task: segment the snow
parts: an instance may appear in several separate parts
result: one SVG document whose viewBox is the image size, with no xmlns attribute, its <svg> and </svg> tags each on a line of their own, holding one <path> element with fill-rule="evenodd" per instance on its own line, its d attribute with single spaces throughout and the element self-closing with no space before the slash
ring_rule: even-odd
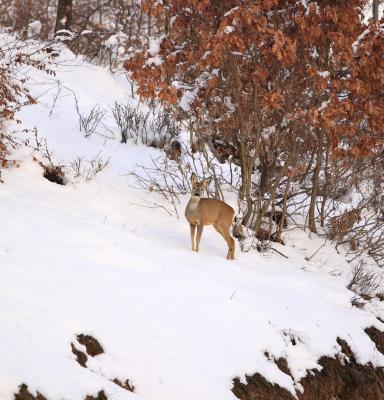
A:
<svg viewBox="0 0 384 400">
<path fill-rule="evenodd" d="M 179 102 L 180 107 L 186 112 L 188 112 L 191 110 L 191 106 L 196 97 L 196 91 L 194 90 L 192 91 L 185 91 L 182 96 Z"/>
<path fill-rule="evenodd" d="M 273 126 L 266 127 L 263 129 L 262 134 L 263 138 L 267 139 L 276 132 L 276 127 L 275 125 L 271 125 Z"/>
<path fill-rule="evenodd" d="M 163 61 L 162 57 L 158 54 L 160 52 L 161 48 L 160 49 L 161 44 L 164 39 L 164 35 L 155 38 L 151 38 L 149 41 L 148 48 L 148 52 L 152 57 L 148 58 L 147 62 L 146 60 L 146 65 L 157 65 L 155 66 L 161 65 Z"/>
<path fill-rule="evenodd" d="M 316 59 L 320 56 L 319 55 L 316 48 L 311 48 L 310 50 L 310 54 L 311 58 Z"/>
<path fill-rule="evenodd" d="M 361 42 L 365 37 L 366 36 L 369 34 L 370 30 L 371 29 L 367 28 L 360 34 L 356 41 L 352 44 L 353 52 L 356 53 Z"/>
<path fill-rule="evenodd" d="M 173 15 L 175 16 L 173 16 L 170 18 L 170 22 L 169 23 L 171 27 L 173 26 L 177 19 L 177 16 Z"/>
<path fill-rule="evenodd" d="M 55 32 L 55 40 L 58 42 L 64 42 L 74 37 L 75 34 L 69 30 L 65 29 L 61 29 Z"/>
<path fill-rule="evenodd" d="M 153 38 L 149 41 L 148 50 L 149 54 L 154 57 L 155 56 L 160 52 L 160 45 L 164 38 L 164 36 L 160 36 L 160 37 Z"/>
<path fill-rule="evenodd" d="M 366 24 L 373 16 L 372 2 L 367 2 L 364 11 L 364 20 Z M 380 21 L 381 19 L 384 15 L 384 4 L 379 4 L 378 17 Z"/>
<path fill-rule="evenodd" d="M 0 285 L 0 317 L 2 325 L 0 347 L 0 399 L 10 399 L 20 383 L 26 383 L 32 391 L 39 391 L 50 400 L 79 400 L 104 388 L 109 399 L 184 400 L 235 400 L 231 390 L 233 378 L 257 372 L 294 393 L 298 381 L 312 368 L 319 368 L 317 361 L 323 355 L 335 356 L 340 350 L 335 338 L 345 339 L 361 362 L 384 367 L 384 357 L 364 332 L 367 326 L 384 327 L 375 317 L 384 315 L 384 307 L 378 301 L 362 309 L 351 306 L 351 299 L 354 294 L 346 289 L 350 267 L 329 243 L 310 259 L 324 241 L 297 228 L 288 230 L 285 235 L 286 246 L 273 244 L 288 260 L 275 253 L 240 252 L 237 245 L 235 262 L 227 262 L 225 243 L 213 229 L 204 229 L 200 254 L 190 251 L 189 227 L 185 220 L 171 217 L 160 208 L 144 208 L 137 205 L 144 199 L 162 204 L 156 194 L 135 190 L 127 173 L 139 163 L 148 166 L 158 150 L 141 146 L 123 145 L 102 135 L 93 135 L 86 138 L 79 132 L 73 97 L 74 92 L 83 111 L 98 103 L 107 110 L 116 101 L 145 107 L 130 97 L 130 86 L 123 76 L 114 76 L 101 67 L 95 67 L 76 58 L 67 50 L 62 50 L 55 77 L 30 69 L 29 87 L 38 100 L 37 106 L 22 109 L 18 116 L 27 128 L 37 127 L 40 136 L 45 138 L 55 160 L 67 165 L 79 156 L 89 160 L 98 154 L 104 159 L 111 158 L 108 167 L 90 182 L 76 181 L 69 175 L 69 185 L 62 186 L 46 181 L 29 148 L 22 148 L 13 154 L 20 167 L 1 170 L 4 183 L 0 187 L 0 218 L 3 228 L 0 233 L 0 255 L 2 274 Z M 102 345 L 106 353 L 89 360 L 87 370 L 77 364 L 70 345 L 79 333 L 92 334 Z M 266 356 L 265 351 L 275 358 L 286 357 L 293 379 L 285 374 Z M 109 381 L 116 378 L 128 379 L 136 388 L 134 395 Z M 180 104 L 187 112 L 194 97 L 194 92 L 186 91 Z M 178 206 L 181 216 L 188 199 L 187 194 Z M 104 123 L 113 131 L 114 125 L 108 120 Z"/>
<path fill-rule="evenodd" d="M 111 35 L 104 43 L 104 44 L 107 48 L 111 48 L 115 47 L 119 45 L 119 40 L 117 35 L 115 34 L 113 35 Z"/>
<path fill-rule="evenodd" d="M 36 20 L 28 24 L 28 31 L 27 33 L 29 38 L 31 37 L 38 36 L 40 33 L 42 28 L 42 24 L 40 21 Z"/>
<path fill-rule="evenodd" d="M 323 78 L 328 78 L 330 76 L 330 72 L 328 71 L 317 71 L 318 75 Z"/>
<path fill-rule="evenodd" d="M 235 31 L 235 27 L 231 26 L 226 26 L 223 31 L 225 35 L 226 33 L 227 35 L 234 32 Z"/>
<path fill-rule="evenodd" d="M 158 66 L 162 64 L 163 60 L 159 55 L 156 55 L 156 56 L 148 58 L 147 62 L 146 60 L 146 65 L 154 65 Z"/>
<path fill-rule="evenodd" d="M 233 111 L 234 113 L 236 108 L 232 101 L 231 97 L 229 96 L 225 96 L 224 99 L 224 103 L 227 107 L 229 111 L 233 113 Z"/>
<path fill-rule="evenodd" d="M 224 17 L 228 17 L 229 16 L 234 12 L 240 9 L 239 8 L 237 5 L 236 7 L 234 7 L 230 10 L 224 14 Z"/>
</svg>

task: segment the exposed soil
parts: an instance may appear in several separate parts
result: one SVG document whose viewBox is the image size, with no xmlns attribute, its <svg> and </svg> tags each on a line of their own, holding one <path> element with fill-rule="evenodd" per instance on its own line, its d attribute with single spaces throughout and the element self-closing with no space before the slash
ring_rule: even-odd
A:
<svg viewBox="0 0 384 400">
<path fill-rule="evenodd" d="M 61 185 L 65 185 L 66 184 L 66 180 L 64 172 L 62 168 L 62 166 L 46 165 L 40 162 L 40 164 L 43 168 L 44 172 L 43 173 L 44 178 L 45 178 L 51 182 Z"/>
<path fill-rule="evenodd" d="M 376 294 L 376 296 L 380 301 L 384 301 L 384 292 L 380 292 Z"/>
<path fill-rule="evenodd" d="M 22 383 L 19 387 L 19 392 L 15 393 L 14 395 L 14 399 L 17 400 L 47 400 L 47 398 L 38 392 L 37 392 L 36 396 L 33 395 L 29 392 L 28 387 L 27 385 L 23 384 Z"/>
<path fill-rule="evenodd" d="M 86 347 L 86 352 L 89 356 L 94 357 L 100 354 L 104 353 L 103 347 L 101 345 L 95 338 L 89 335 L 79 334 L 77 337 L 78 342 Z"/>
<path fill-rule="evenodd" d="M 76 356 L 76 360 L 82 367 L 87 368 L 88 356 L 93 357 L 104 353 L 104 350 L 100 343 L 95 338 L 89 335 L 80 334 L 76 336 L 77 342 L 85 347 L 85 352 L 78 349 L 74 343 L 71 344 L 72 353 Z M 110 381 L 122 388 L 131 392 L 134 392 L 135 388 L 129 380 L 130 379 L 126 379 L 122 381 L 117 378 L 113 379 Z M 108 400 L 104 392 L 100 391 L 97 395 L 97 397 L 88 395 L 85 400 Z M 37 399 L 40 400 L 45 400 L 43 399 Z"/>
<path fill-rule="evenodd" d="M 313 370 L 303 379 L 300 382 L 304 389 L 304 393 L 297 393 L 298 400 L 384 400 L 384 368 L 376 368 L 371 363 L 364 365 L 358 364 L 352 351 L 345 341 L 338 339 L 338 342 L 342 349 L 342 353 L 338 358 L 324 357 L 320 357 L 319 364 L 323 367 L 321 371 Z M 295 400 L 294 396 L 286 390 L 265 380 L 261 375 L 256 373 L 252 376 L 246 376 L 246 384 L 241 383 L 238 378 L 234 378 L 232 390 L 236 397 L 242 400 Z M 375 343 L 379 351 L 384 352 L 384 333 L 372 327 L 366 329 L 366 332 Z M 285 373 L 290 374 L 286 360 L 280 359 L 275 361 L 279 368 Z"/>
<path fill-rule="evenodd" d="M 73 343 L 71 343 L 71 345 L 72 353 L 76 356 L 76 360 L 82 367 L 86 368 L 86 364 L 88 360 L 88 359 L 87 355 L 83 352 L 79 350 L 75 347 Z"/>
<path fill-rule="evenodd" d="M 362 365 L 357 363 L 351 350 L 345 342 L 338 340 L 343 352 L 349 359 L 349 361 L 345 361 L 328 357 L 322 357 L 319 362 L 323 368 L 322 371 L 313 371 L 314 375 L 307 375 L 301 382 L 304 388 L 304 393 L 298 396 L 300 400 L 326 399 L 345 400 L 384 400 L 384 368 L 375 368 L 372 364 Z"/>
<path fill-rule="evenodd" d="M 373 342 L 375 343 L 378 350 L 383 354 L 384 354 L 384 332 L 379 331 L 378 329 L 372 326 L 373 327 L 366 328 L 365 331 Z"/>
<path fill-rule="evenodd" d="M 14 399 L 17 400 L 47 400 L 47 398 L 41 394 L 37 392 L 36 396 L 32 395 L 29 391 L 27 385 L 23 384 L 19 386 L 19 392 L 15 393 L 14 395 Z M 87 395 L 84 400 L 108 400 L 108 398 L 105 393 L 104 391 L 100 391 L 96 396 L 91 395 Z"/>
<path fill-rule="evenodd" d="M 358 364 L 352 351 L 346 342 L 338 338 L 337 341 L 341 347 L 341 353 L 337 358 L 321 357 L 319 363 L 322 367 L 321 371 L 313 370 L 304 378 L 300 382 L 304 389 L 304 393 L 297 393 L 297 399 L 302 400 L 384 400 L 384 368 L 377 368 L 369 363 L 365 365 Z M 290 392 L 276 384 L 269 383 L 262 375 L 257 373 L 252 376 L 246 376 L 246 384 L 241 383 L 239 378 L 234 378 L 232 391 L 236 397 L 242 400 L 297 400 Z M 97 340 L 91 336 L 82 334 L 77 336 L 78 342 L 86 347 L 87 354 L 78 350 L 72 343 L 72 350 L 81 366 L 86 367 L 87 356 L 95 356 L 105 352 Z M 48 400 L 45 396 L 38 392 L 34 395 L 28 391 L 28 385 L 22 384 L 14 396 L 14 400 Z M 372 326 L 364 330 L 375 343 L 378 350 L 384 354 L 384 333 Z M 128 379 L 123 382 L 116 378 L 112 382 L 124 389 L 133 392 L 135 388 Z M 286 359 L 281 358 L 274 361 L 281 371 L 290 375 Z M 109 400 L 103 390 L 94 395 L 87 395 L 84 400 Z M 267 352 L 265 355 L 270 358 Z"/>
<path fill-rule="evenodd" d="M 279 369 L 286 374 L 291 376 L 291 374 L 288 365 L 287 360 L 284 358 L 280 358 L 275 361 L 275 362 Z"/>
<path fill-rule="evenodd" d="M 78 343 L 86 347 L 86 353 L 85 353 L 77 348 L 74 343 L 71 343 L 72 352 L 76 357 L 77 362 L 82 366 L 86 368 L 86 364 L 88 360 L 88 356 L 94 357 L 100 354 L 104 353 L 103 347 L 101 345 L 95 338 L 89 335 L 80 334 L 76 336 Z"/>
<path fill-rule="evenodd" d="M 85 400 L 108 400 L 108 398 L 103 390 L 101 392 L 100 390 L 96 396 L 88 395 L 85 398 Z"/>
<path fill-rule="evenodd" d="M 124 389 L 130 391 L 130 392 L 134 392 L 135 388 L 130 382 L 129 379 L 126 379 L 126 380 L 122 382 L 118 379 L 116 378 L 112 380 L 112 382 Z"/>
<path fill-rule="evenodd" d="M 268 381 L 260 374 L 257 373 L 252 376 L 246 376 L 246 385 L 240 382 L 239 378 L 235 378 L 233 381 L 233 386 L 232 391 L 236 397 L 242 400 L 295 400 L 295 398 L 285 389 L 276 384 L 273 384 Z"/>
</svg>

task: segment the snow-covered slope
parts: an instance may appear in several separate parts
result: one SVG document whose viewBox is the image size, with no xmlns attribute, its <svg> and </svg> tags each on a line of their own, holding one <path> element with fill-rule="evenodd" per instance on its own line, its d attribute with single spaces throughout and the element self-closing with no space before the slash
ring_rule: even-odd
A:
<svg viewBox="0 0 384 400">
<path fill-rule="evenodd" d="M 3 171 L 4 184 L 0 185 L 0 262 L 1 266 L 0 293 L 0 399 L 10 399 L 22 382 L 52 400 L 66 399 L 79 400 L 104 388 L 109 399 L 181 400 L 233 400 L 232 379 L 257 372 L 293 392 L 308 369 L 315 368 L 320 355 L 336 355 L 340 349 L 335 338 L 340 337 L 349 344 L 360 362 L 384 366 L 384 358 L 363 330 L 368 326 L 384 327 L 376 318 L 373 311 L 351 307 L 353 293 L 345 289 L 350 268 L 329 244 L 309 261 L 305 261 L 323 244 L 321 240 L 297 229 L 285 233 L 286 246 L 274 244 L 288 259 L 272 252 L 265 255 L 256 252 L 240 253 L 238 247 L 235 262 L 227 262 L 225 243 L 211 228 L 204 229 L 200 254 L 190 251 L 189 227 L 185 220 L 171 217 L 160 208 L 145 208 L 138 205 L 144 199 L 160 203 L 156 195 L 133 189 L 126 174 L 138 163 L 147 164 L 157 151 L 143 146 L 124 145 L 96 134 L 86 138 L 79 132 L 73 97 L 75 92 L 82 110 L 99 103 L 107 108 L 115 101 L 132 101 L 129 86 L 123 77 L 114 77 L 104 70 L 76 59 L 67 51 L 61 57 L 55 78 L 29 69 L 31 91 L 39 100 L 36 106 L 23 109 L 19 116 L 25 128 L 37 127 L 39 136 L 45 138 L 55 160 L 67 164 L 79 156 L 89 160 L 98 154 L 104 159 L 111 158 L 108 167 L 89 183 L 81 179 L 63 186 L 44 180 L 41 167 L 33 161 L 30 148 L 19 149 L 13 156 L 21 166 Z M 86 369 L 75 361 L 70 345 L 80 333 L 92 335 L 103 345 L 105 353 L 89 359 Z M 285 356 L 295 381 L 265 356 L 266 352 L 277 358 Z M 112 383 L 113 378 L 129 379 L 135 387 L 134 395 Z M 377 306 L 374 311 L 384 319 L 384 309 Z M 180 216 L 187 200 L 186 196 L 180 206 Z"/>
</svg>

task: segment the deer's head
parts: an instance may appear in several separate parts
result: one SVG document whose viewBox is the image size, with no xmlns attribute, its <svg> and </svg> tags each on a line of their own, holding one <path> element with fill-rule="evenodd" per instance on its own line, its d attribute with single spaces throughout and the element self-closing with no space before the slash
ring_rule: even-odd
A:
<svg viewBox="0 0 384 400">
<path fill-rule="evenodd" d="M 207 188 L 213 178 L 209 177 L 200 182 L 199 182 L 197 177 L 195 173 L 192 173 L 191 179 L 192 187 L 191 196 L 201 197 L 203 193 L 203 190 Z"/>
</svg>

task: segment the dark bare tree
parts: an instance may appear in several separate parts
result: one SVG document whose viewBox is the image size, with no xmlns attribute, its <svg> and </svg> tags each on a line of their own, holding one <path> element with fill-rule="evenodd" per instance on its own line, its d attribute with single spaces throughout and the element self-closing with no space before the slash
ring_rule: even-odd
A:
<svg viewBox="0 0 384 400">
<path fill-rule="evenodd" d="M 71 23 L 72 19 L 72 0 L 59 0 L 58 3 L 56 22 L 54 31 L 56 32 L 62 30 L 70 30 Z"/>
</svg>

